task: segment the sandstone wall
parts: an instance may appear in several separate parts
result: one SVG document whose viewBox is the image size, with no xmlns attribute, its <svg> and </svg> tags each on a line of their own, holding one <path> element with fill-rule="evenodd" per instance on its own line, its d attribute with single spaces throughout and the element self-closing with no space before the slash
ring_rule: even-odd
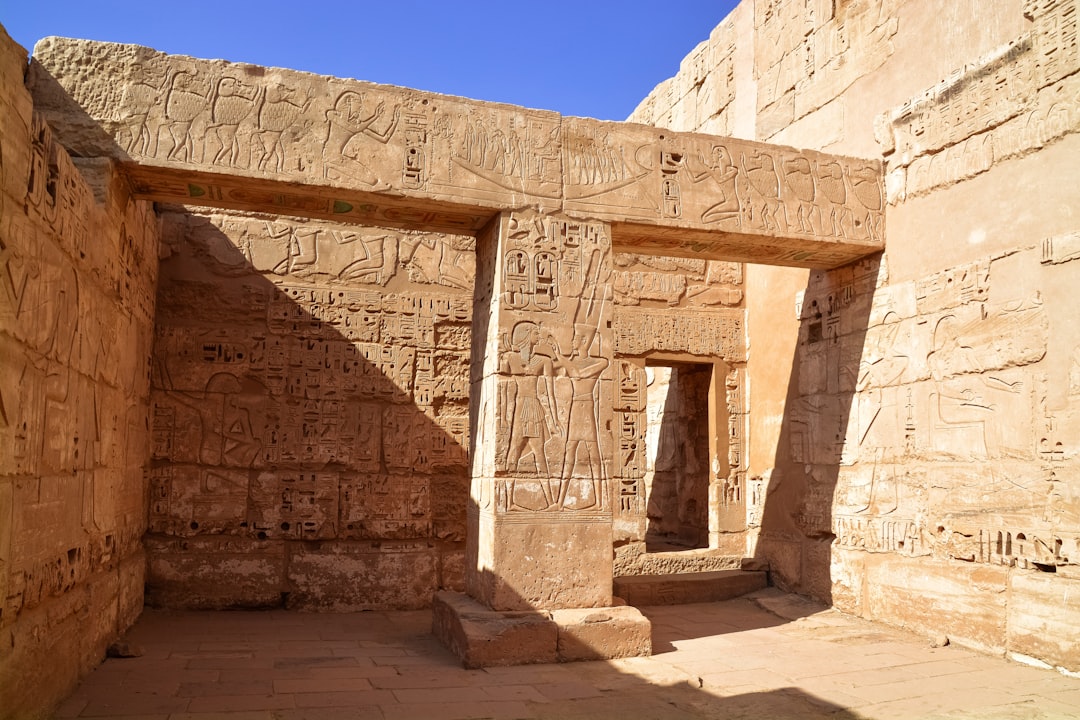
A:
<svg viewBox="0 0 1080 720">
<path fill-rule="evenodd" d="M 0 638 L 0 718 L 38 718 L 73 689 L 78 677 L 100 662 L 107 648 L 138 616 L 142 608 L 145 559 L 140 542 L 146 526 L 146 486 L 143 475 L 148 449 L 149 364 L 157 264 L 158 225 L 150 203 L 131 201 L 106 164 L 69 158 L 35 110 L 22 83 L 28 56 L 0 30 Z"/>
<path fill-rule="evenodd" d="M 148 603 L 176 607 L 261 607 L 346 610 L 426 607 L 436 589 L 461 587 L 467 480 L 469 353 L 475 256 L 473 237 L 400 231 L 258 215 L 175 209 L 163 211 L 163 247 L 154 351 L 152 469 L 150 473 Z"/>
<path fill-rule="evenodd" d="M 760 531 L 755 551 L 770 560 L 777 584 L 828 599 L 846 611 L 1077 670 L 1080 666 L 1077 557 L 1080 537 L 1080 325 L 1067 293 L 1079 280 L 1076 173 L 1080 98 L 1076 0 L 932 3 L 924 0 L 744 1 L 683 64 L 679 75 L 658 87 L 631 118 L 680 130 L 723 129 L 751 138 L 887 161 L 886 251 L 881 258 L 825 273 L 746 266 L 750 393 L 749 519 Z"/>
</svg>

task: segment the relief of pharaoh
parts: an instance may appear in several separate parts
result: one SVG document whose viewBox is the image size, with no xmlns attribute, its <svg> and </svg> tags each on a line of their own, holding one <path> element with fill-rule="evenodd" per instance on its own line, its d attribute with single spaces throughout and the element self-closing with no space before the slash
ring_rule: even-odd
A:
<svg viewBox="0 0 1080 720">
<path fill-rule="evenodd" d="M 508 375 L 513 379 L 503 404 L 511 419 L 506 469 L 514 474 L 522 471 L 522 460 L 531 455 L 535 473 L 540 476 L 538 485 L 542 497 L 534 497 L 536 483 L 524 483 L 518 488 L 519 481 L 511 480 L 509 492 L 510 508 L 545 509 L 554 506 L 559 494 L 549 487 L 550 473 L 545 449 L 548 438 L 560 432 L 554 408 L 553 363 L 550 356 L 540 354 L 536 351 L 541 342 L 540 330 L 536 323 L 523 320 L 514 326 L 511 336 L 511 352 L 504 352 L 500 359 L 500 373 Z"/>
</svg>

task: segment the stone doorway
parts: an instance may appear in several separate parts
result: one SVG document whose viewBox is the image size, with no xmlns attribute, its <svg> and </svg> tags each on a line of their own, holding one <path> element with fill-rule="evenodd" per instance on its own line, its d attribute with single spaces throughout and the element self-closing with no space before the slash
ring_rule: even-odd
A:
<svg viewBox="0 0 1080 720">
<path fill-rule="evenodd" d="M 668 552 L 709 547 L 709 489 L 711 460 L 709 395 L 713 372 L 713 364 L 681 362 L 649 361 L 645 369 L 648 383 L 646 440 L 647 456 L 645 480 L 646 512 L 646 552 Z"/>
</svg>

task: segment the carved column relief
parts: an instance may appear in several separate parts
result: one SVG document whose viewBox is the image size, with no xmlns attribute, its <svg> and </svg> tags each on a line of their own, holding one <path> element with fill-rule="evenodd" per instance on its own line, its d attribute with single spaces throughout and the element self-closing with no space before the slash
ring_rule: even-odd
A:
<svg viewBox="0 0 1080 720">
<path fill-rule="evenodd" d="M 613 361 L 610 229 L 606 225 L 526 212 L 511 212 L 499 217 L 497 242 L 487 248 L 488 258 L 481 263 L 494 278 L 490 293 L 480 295 L 490 308 L 486 334 L 497 359 L 484 365 L 480 396 L 473 400 L 480 427 L 495 428 L 493 467 L 487 469 L 481 459 L 474 460 L 473 498 L 480 537 L 494 536 L 493 543 L 478 543 L 475 570 L 470 567 L 470 593 L 497 609 L 605 605 L 610 599 L 610 555 L 612 504 L 612 469 L 621 446 L 615 435 L 613 405 L 618 369 Z M 569 573 L 544 551 L 529 551 L 542 557 L 522 558 L 511 546 L 521 533 L 540 533 L 556 547 L 577 548 L 580 567 Z M 596 538 L 604 547 L 588 549 L 589 538 Z"/>
</svg>

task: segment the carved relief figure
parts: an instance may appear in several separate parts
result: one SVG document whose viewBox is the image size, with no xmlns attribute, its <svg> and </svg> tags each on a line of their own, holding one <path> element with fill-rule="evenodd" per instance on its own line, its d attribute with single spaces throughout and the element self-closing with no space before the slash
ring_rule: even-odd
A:
<svg viewBox="0 0 1080 720">
<path fill-rule="evenodd" d="M 284 171 L 286 163 L 286 153 L 282 139 L 283 135 L 309 106 L 312 100 L 310 96 L 299 102 L 295 101 L 296 90 L 275 82 L 262 91 L 258 115 L 257 149 L 260 155 L 257 165 L 260 171 L 270 169 L 279 173 Z"/>
<path fill-rule="evenodd" d="M 696 169 L 688 162 L 691 181 L 696 183 L 708 178 L 712 180 L 718 188 L 720 200 L 702 212 L 701 219 L 703 223 L 721 223 L 732 220 L 735 227 L 739 225 L 741 207 L 737 191 L 738 168 L 734 163 L 727 148 L 722 145 L 715 145 L 708 160 L 700 154 L 701 169 Z"/>
<path fill-rule="evenodd" d="M 397 238 L 387 235 L 381 235 L 374 237 L 359 237 L 359 243 L 365 253 L 364 257 L 353 261 L 342 270 L 338 277 L 343 280 L 354 280 L 384 284 L 394 272 L 394 262 L 397 249 Z"/>
<path fill-rule="evenodd" d="M 821 234 L 847 238 L 850 237 L 850 230 L 845 226 L 845 222 L 850 225 L 851 210 L 846 207 L 847 197 L 847 190 L 844 179 L 843 167 L 837 162 L 832 161 L 817 164 L 818 178 L 818 188 L 830 204 L 828 226 L 822 218 Z"/>
<path fill-rule="evenodd" d="M 328 126 L 323 155 L 327 177 L 335 179 L 345 176 L 358 180 L 377 189 L 388 189 L 390 184 L 380 179 L 372 166 L 374 162 L 374 151 L 365 147 L 366 139 L 372 139 L 383 145 L 388 142 L 396 130 L 400 117 L 400 105 L 395 105 L 391 117 L 380 130 L 377 124 L 385 112 L 385 101 L 380 101 L 370 113 L 365 108 L 366 98 L 365 94 L 347 90 L 336 99 L 334 107 L 326 112 Z"/>
<path fill-rule="evenodd" d="M 236 78 L 225 76 L 218 81 L 211 104 L 211 123 L 207 127 L 207 135 L 217 143 L 218 149 L 212 159 L 212 164 L 224 164 L 236 167 L 239 163 L 241 149 L 237 138 L 237 134 L 240 123 L 252 113 L 259 93 L 257 88 L 246 85 Z"/>
<path fill-rule="evenodd" d="M 599 379 L 610 363 L 607 359 L 593 354 L 594 342 L 598 337 L 597 326 L 587 323 L 576 323 L 574 327 L 573 346 L 569 357 L 563 356 L 556 343 L 552 343 L 557 356 L 556 365 L 564 371 L 571 380 L 573 392 L 567 424 L 567 435 L 562 470 L 563 483 L 557 502 L 559 507 L 567 507 L 567 491 L 578 471 L 580 449 L 584 449 L 583 463 L 590 483 L 591 495 L 573 496 L 571 509 L 590 507 L 601 501 L 603 472 L 604 466 L 598 432 L 596 409 L 599 399 L 596 394 Z"/>
<path fill-rule="evenodd" d="M 195 162 L 193 142 L 190 133 L 193 121 L 206 109 L 208 89 L 202 87 L 193 73 L 181 70 L 172 75 L 166 82 L 169 87 L 165 102 L 166 127 L 173 145 L 167 155 L 166 159 L 191 162 Z"/>
<path fill-rule="evenodd" d="M 817 213 L 817 208 L 814 202 L 815 198 L 815 184 L 809 160 L 804 157 L 786 158 L 781 162 L 781 166 L 785 182 L 797 201 L 795 225 L 800 233 L 815 234 L 815 224 L 813 220 Z"/>
<path fill-rule="evenodd" d="M 472 288 L 475 271 L 475 257 L 468 238 L 460 237 L 407 235 L 401 239 L 400 258 L 401 265 L 408 268 L 410 279 L 416 282 L 425 282 L 439 284 L 458 289 L 467 290 Z"/>
<path fill-rule="evenodd" d="M 531 453 L 536 472 L 542 477 L 541 486 L 546 504 L 551 506 L 555 499 L 545 481 L 550 475 L 545 449 L 545 445 L 550 436 L 559 432 L 556 420 L 552 379 L 554 372 L 552 358 L 535 352 L 541 341 L 540 328 L 533 322 L 523 321 L 516 324 L 511 335 L 511 352 L 504 352 L 500 359 L 500 372 L 512 376 L 513 399 L 508 397 L 505 406 L 510 414 L 510 439 L 506 461 L 508 472 L 519 472 L 523 456 Z M 514 502 L 514 489 L 512 484 L 510 502 Z"/>
<path fill-rule="evenodd" d="M 153 138 L 147 121 L 150 111 L 156 104 L 161 89 L 162 77 L 151 77 L 152 71 L 149 66 L 140 64 L 135 67 L 132 82 L 125 86 L 119 103 L 120 113 L 118 118 L 128 133 L 128 138 L 123 143 L 126 152 L 147 155 L 153 154 Z"/>
<path fill-rule="evenodd" d="M 776 216 L 780 206 L 779 180 L 773 157 L 766 153 L 755 150 L 748 155 L 744 154 L 742 165 L 753 191 L 749 210 L 752 221 L 756 220 L 756 226 L 768 231 L 777 231 L 781 229 Z"/>
<path fill-rule="evenodd" d="M 862 218 L 863 230 L 866 234 L 867 239 L 876 240 L 881 240 L 881 224 L 883 220 L 881 213 L 883 202 L 878 174 L 875 168 L 870 166 L 866 166 L 852 169 L 851 176 L 853 195 L 866 210 L 866 215 Z"/>
</svg>

